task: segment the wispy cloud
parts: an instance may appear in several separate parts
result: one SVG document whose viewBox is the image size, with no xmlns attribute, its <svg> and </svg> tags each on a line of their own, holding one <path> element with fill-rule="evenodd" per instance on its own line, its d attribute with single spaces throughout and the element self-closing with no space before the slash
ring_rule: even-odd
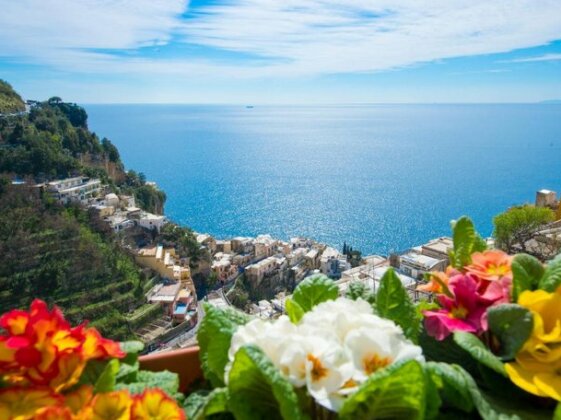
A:
<svg viewBox="0 0 561 420">
<path fill-rule="evenodd" d="M 502 61 L 502 62 L 515 63 L 533 62 L 556 61 L 560 61 L 561 59 L 561 54 L 551 53 L 549 54 L 545 54 L 540 56 L 530 57 L 519 58 L 515 59 Z"/>
<path fill-rule="evenodd" d="M 447 58 L 506 52 L 545 44 L 560 38 L 561 9 L 558 0 L 438 0 L 236 0 L 192 9 L 184 18 L 189 6 L 187 0 L 19 0 L 3 2 L 0 18 L 0 57 L 77 72 L 163 75 L 233 77 L 270 77 L 383 71 Z M 160 58 L 143 54 L 142 47 L 160 45 L 164 47 L 177 44 L 194 45 L 248 55 L 243 60 L 219 60 L 203 54 Z M 558 60 L 561 54 L 551 54 L 517 61 Z"/>
</svg>

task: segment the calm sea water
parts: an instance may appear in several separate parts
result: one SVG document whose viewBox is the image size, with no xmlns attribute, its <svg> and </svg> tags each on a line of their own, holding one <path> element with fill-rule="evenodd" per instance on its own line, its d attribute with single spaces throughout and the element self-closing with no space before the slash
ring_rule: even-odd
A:
<svg viewBox="0 0 561 420">
<path fill-rule="evenodd" d="M 466 213 L 473 218 L 482 234 L 491 235 L 493 216 L 514 204 L 533 201 L 536 189 L 547 188 L 561 191 L 561 105 L 393 105 L 329 107 L 273 107 L 153 105 L 87 105 L 90 127 L 101 137 L 108 137 L 118 146 L 126 166 L 144 173 L 167 192 L 166 214 L 175 221 L 220 237 L 266 233 L 281 238 L 303 235 L 340 247 L 344 241 L 363 252 L 385 254 L 420 244 L 434 237 L 449 234 L 449 221 Z"/>
</svg>

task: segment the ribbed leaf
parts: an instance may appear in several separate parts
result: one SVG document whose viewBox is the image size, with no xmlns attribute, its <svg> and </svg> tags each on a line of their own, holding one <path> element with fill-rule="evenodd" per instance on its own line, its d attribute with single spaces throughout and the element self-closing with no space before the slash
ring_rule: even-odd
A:
<svg viewBox="0 0 561 420">
<path fill-rule="evenodd" d="M 512 360 L 531 334 L 533 327 L 533 317 L 529 310 L 517 304 L 503 304 L 498 306 L 490 307 L 487 311 L 488 324 L 490 330 L 499 340 L 501 344 L 500 351 L 500 355 L 503 360 Z"/>
<path fill-rule="evenodd" d="M 429 362 L 424 366 L 437 385 L 443 402 L 446 407 L 453 407 L 465 412 L 471 412 L 474 408 L 472 397 L 469 389 L 470 383 L 466 378 L 467 373 L 460 367 L 456 365 L 444 363 Z"/>
<path fill-rule="evenodd" d="M 244 346 L 237 352 L 229 374 L 228 390 L 229 394 L 228 406 L 237 420 L 270 419 L 300 420 L 306 418 L 300 408 L 298 398 L 293 386 L 286 380 L 263 352 L 255 346 Z"/>
<path fill-rule="evenodd" d="M 400 279 L 391 267 L 386 272 L 381 280 L 379 289 L 376 298 L 376 310 L 380 316 L 392 320 L 402 328 L 406 337 L 416 343 L 418 342 L 418 338 L 420 322 L 416 309 Z"/>
<path fill-rule="evenodd" d="M 323 275 L 313 275 L 303 280 L 295 289 L 292 297 L 293 301 L 299 305 L 304 312 L 308 312 L 316 305 L 323 302 L 336 299 L 338 296 L 338 288 L 332 280 Z"/>
<path fill-rule="evenodd" d="M 206 303 L 205 308 L 205 315 L 198 330 L 197 337 L 200 348 L 200 353 L 201 363 L 205 376 L 215 387 L 224 386 L 224 371 L 225 367 L 228 362 L 228 352 L 232 336 L 238 327 L 248 322 L 249 317 L 241 312 L 230 309 L 220 309 Z"/>
<path fill-rule="evenodd" d="M 516 302 L 521 293 L 526 290 L 535 290 L 538 286 L 544 274 L 544 268 L 542 263 L 534 257 L 526 254 L 519 254 L 514 257 L 511 265 L 513 276 L 513 284 L 512 289 L 513 301 Z"/>
<path fill-rule="evenodd" d="M 347 399 L 340 410 L 340 418 L 349 420 L 374 419 L 424 419 L 426 403 L 426 379 L 421 365 L 415 361 L 410 361 L 405 363 L 393 365 L 377 372 L 361 385 L 358 391 Z"/>
<path fill-rule="evenodd" d="M 290 299 L 286 299 L 285 303 L 286 313 L 288 314 L 289 318 L 292 323 L 298 323 L 305 313 L 301 306 L 292 299 L 288 298 Z"/>
<path fill-rule="evenodd" d="M 561 284 L 561 254 L 560 254 L 550 261 L 545 270 L 544 274 L 539 283 L 539 288 L 545 290 L 549 292 L 554 292 Z"/>
<path fill-rule="evenodd" d="M 471 355 L 475 360 L 502 375 L 507 376 L 504 366 L 500 359 L 487 349 L 478 337 L 470 333 L 456 331 L 453 335 L 455 343 Z"/>
</svg>

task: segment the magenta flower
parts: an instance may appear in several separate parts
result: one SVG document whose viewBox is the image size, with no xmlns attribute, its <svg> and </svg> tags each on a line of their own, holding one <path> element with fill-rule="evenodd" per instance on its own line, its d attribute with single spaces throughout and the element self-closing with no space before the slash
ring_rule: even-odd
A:
<svg viewBox="0 0 561 420">
<path fill-rule="evenodd" d="M 492 299 L 484 298 L 478 293 L 478 285 L 477 278 L 470 274 L 460 274 L 451 278 L 448 285 L 449 290 L 453 296 L 439 295 L 438 300 L 442 308 L 438 310 L 426 311 L 423 314 L 425 318 L 425 326 L 428 334 L 440 341 L 444 339 L 454 331 L 463 331 L 478 334 L 487 328 L 484 316 L 487 308 L 495 302 Z M 493 298 L 497 297 L 498 292 L 494 288 L 493 293 Z"/>
</svg>

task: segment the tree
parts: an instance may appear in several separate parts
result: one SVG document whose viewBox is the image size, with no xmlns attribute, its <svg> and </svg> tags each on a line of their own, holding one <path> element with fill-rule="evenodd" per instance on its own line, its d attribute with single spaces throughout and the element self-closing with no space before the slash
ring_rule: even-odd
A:
<svg viewBox="0 0 561 420">
<path fill-rule="evenodd" d="M 54 96 L 48 99 L 48 104 L 51 105 L 58 104 L 62 103 L 62 99 L 61 98 L 57 96 Z"/>
<path fill-rule="evenodd" d="M 535 235 L 538 228 L 554 220 L 555 216 L 554 212 L 548 208 L 536 207 L 532 205 L 525 205 L 512 208 L 494 217 L 493 221 L 494 227 L 493 235 L 495 239 L 497 247 L 508 253 L 521 252 L 530 253 L 525 244 Z"/>
</svg>

